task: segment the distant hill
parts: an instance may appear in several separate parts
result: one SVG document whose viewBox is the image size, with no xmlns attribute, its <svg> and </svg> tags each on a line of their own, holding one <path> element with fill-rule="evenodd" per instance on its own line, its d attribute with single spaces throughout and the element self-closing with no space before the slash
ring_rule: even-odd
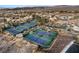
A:
<svg viewBox="0 0 79 59">
<path fill-rule="evenodd" d="M 10 9 L 14 10 L 18 10 L 22 9 L 25 10 L 29 9 L 32 10 L 33 8 L 33 10 L 37 9 L 48 10 L 59 11 L 63 10 L 61 11 L 79 11 L 79 5 L 74 6 L 70 5 L 58 5 L 56 6 L 42 6 L 30 7 L 23 7 L 11 8 L 5 8 L 3 9 L 8 9 L 12 10 Z"/>
</svg>

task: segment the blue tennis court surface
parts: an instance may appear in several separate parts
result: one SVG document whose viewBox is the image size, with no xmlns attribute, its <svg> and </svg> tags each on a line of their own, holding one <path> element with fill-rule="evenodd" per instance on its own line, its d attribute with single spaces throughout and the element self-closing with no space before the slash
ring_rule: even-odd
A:
<svg viewBox="0 0 79 59">
<path fill-rule="evenodd" d="M 29 23 L 25 23 L 18 26 L 7 29 L 5 30 L 7 31 L 14 35 L 15 35 L 20 33 L 33 27 L 36 25 L 37 25 L 36 20 L 32 20 L 34 21 L 30 21 Z"/>
<path fill-rule="evenodd" d="M 37 29 L 39 30 L 34 31 L 36 32 L 30 33 L 24 37 L 26 40 L 33 42 L 38 45 L 43 46 L 41 47 L 47 48 L 51 46 L 52 44 L 52 43 L 56 37 L 58 33 L 56 32 L 47 32 L 43 30 Z"/>
</svg>

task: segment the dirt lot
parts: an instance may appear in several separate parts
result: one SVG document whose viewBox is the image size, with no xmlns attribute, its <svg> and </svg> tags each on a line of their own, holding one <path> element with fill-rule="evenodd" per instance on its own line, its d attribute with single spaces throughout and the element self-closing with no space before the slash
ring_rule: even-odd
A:
<svg viewBox="0 0 79 59">
<path fill-rule="evenodd" d="M 65 46 L 69 44 L 73 39 L 71 36 L 63 36 L 59 35 L 56 39 L 56 41 L 54 45 L 52 47 L 50 51 L 47 52 L 54 53 L 59 53 L 63 50 Z"/>
</svg>

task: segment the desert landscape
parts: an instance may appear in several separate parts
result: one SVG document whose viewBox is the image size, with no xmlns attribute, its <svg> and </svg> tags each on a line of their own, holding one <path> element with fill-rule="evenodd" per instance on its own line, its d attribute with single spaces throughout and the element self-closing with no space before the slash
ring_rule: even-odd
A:
<svg viewBox="0 0 79 59">
<path fill-rule="evenodd" d="M 24 7 L 8 8 L 0 8 L 0 53 L 79 53 L 79 6 L 62 5 L 58 6 L 45 6 L 29 7 Z M 69 49 L 72 45 L 76 45 L 73 48 Z"/>
</svg>

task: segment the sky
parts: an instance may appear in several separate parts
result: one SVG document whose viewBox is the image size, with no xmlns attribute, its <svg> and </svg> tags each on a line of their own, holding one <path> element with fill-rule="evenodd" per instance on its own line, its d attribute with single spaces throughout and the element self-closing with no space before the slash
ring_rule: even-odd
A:
<svg viewBox="0 0 79 59">
<path fill-rule="evenodd" d="M 61 5 L 79 5 L 79 0 L 0 0 L 0 8 L 11 8 L 20 7 L 29 6 L 27 7 L 32 6 L 48 6 Z"/>
<path fill-rule="evenodd" d="M 24 7 L 26 5 L 0 5 L 0 8 L 13 8 L 20 7 Z"/>
<path fill-rule="evenodd" d="M 0 8 L 12 8 L 17 7 L 17 5 L 0 5 Z"/>
</svg>

